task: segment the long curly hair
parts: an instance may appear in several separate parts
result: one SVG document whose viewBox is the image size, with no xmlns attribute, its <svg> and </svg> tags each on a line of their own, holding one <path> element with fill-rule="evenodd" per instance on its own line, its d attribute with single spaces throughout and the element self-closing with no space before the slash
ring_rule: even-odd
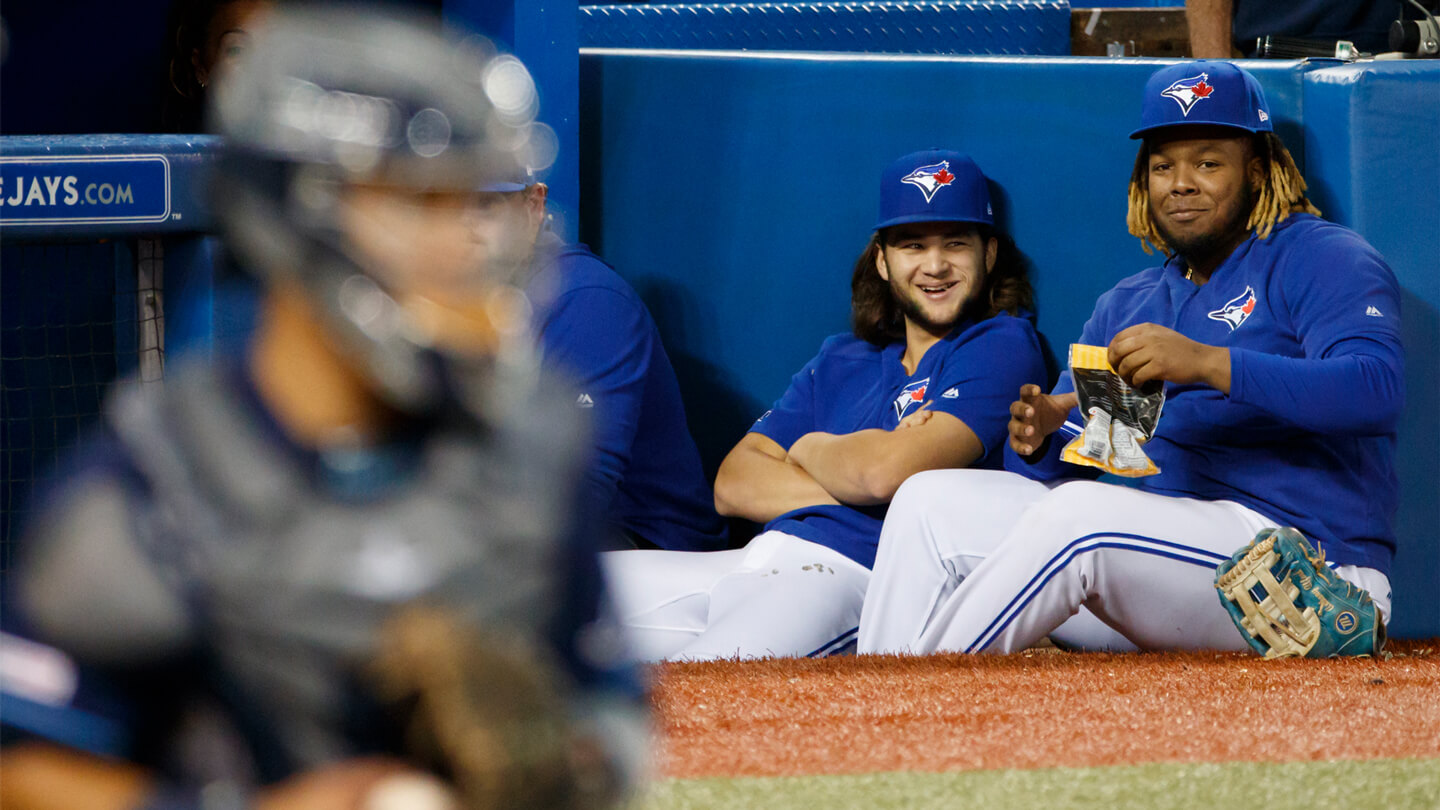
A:
<svg viewBox="0 0 1440 810">
<path fill-rule="evenodd" d="M 852 273 L 852 331 L 859 338 L 877 346 L 906 340 L 904 315 L 894 298 L 889 283 L 880 277 L 877 268 L 877 259 L 884 243 L 885 230 L 872 235 L 855 263 Z M 998 249 L 994 267 L 987 273 L 980 292 L 968 305 L 965 314 L 977 318 L 986 318 L 1003 311 L 1015 315 L 1022 309 L 1032 309 L 1034 297 L 1025 266 L 1012 240 L 989 226 L 981 224 L 976 226 L 983 242 L 993 237 L 997 239 Z"/>
<path fill-rule="evenodd" d="M 1255 202 L 1246 224 L 1261 239 L 1267 238 L 1277 224 L 1293 213 L 1307 213 L 1319 216 L 1321 211 L 1305 196 L 1307 184 L 1285 145 L 1274 133 L 1256 133 L 1251 140 L 1252 153 L 1262 160 L 1262 180 L 1255 192 Z M 1140 239 L 1146 254 L 1158 250 L 1168 257 L 1173 253 L 1158 231 L 1150 215 L 1148 183 L 1150 149 L 1148 142 L 1142 141 L 1133 168 L 1128 191 L 1127 225 L 1130 233 Z"/>
</svg>

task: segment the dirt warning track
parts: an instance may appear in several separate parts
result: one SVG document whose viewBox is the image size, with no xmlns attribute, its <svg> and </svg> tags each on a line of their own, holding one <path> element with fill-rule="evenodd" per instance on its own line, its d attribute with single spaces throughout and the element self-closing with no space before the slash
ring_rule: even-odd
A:
<svg viewBox="0 0 1440 810">
<path fill-rule="evenodd" d="M 681 778 L 857 773 L 897 770 L 936 771 L 1128 764 L 1152 762 L 1296 761 L 1440 756 L 1440 641 L 1392 643 L 1390 659 L 1288 660 L 1267 662 L 1249 655 L 1206 653 L 1076 654 L 1041 649 L 1007 656 L 849 657 L 662 665 L 654 669 L 654 693 L 660 737 L 656 775 Z"/>
</svg>

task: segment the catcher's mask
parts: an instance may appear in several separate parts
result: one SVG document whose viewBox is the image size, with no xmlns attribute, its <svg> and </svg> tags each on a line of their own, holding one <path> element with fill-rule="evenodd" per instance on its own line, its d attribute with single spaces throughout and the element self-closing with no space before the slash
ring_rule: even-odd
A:
<svg viewBox="0 0 1440 810">
<path fill-rule="evenodd" d="M 425 315 L 447 310 L 447 302 L 432 298 L 417 309 L 409 304 L 412 267 L 425 267 L 424 260 L 388 261 L 386 252 L 367 249 L 372 237 L 391 238 L 388 257 L 403 256 L 409 244 L 418 258 L 434 247 L 398 219 L 385 219 L 383 205 L 364 232 L 353 201 L 362 190 L 383 200 L 458 200 L 480 212 L 484 196 L 530 184 L 531 138 L 538 101 L 533 81 L 521 63 L 478 37 L 463 39 L 443 33 L 434 20 L 351 6 L 283 8 L 268 18 L 241 63 L 216 92 L 209 114 L 212 129 L 225 136 L 214 185 L 214 207 L 229 245 L 246 268 L 268 284 L 285 283 L 301 288 L 339 346 L 392 405 L 411 412 L 431 411 L 454 394 L 456 361 L 475 362 L 439 337 Z M 523 277 L 530 263 L 534 234 L 519 226 L 498 241 L 472 250 L 459 268 L 446 270 L 443 286 L 470 303 L 489 300 L 491 307 L 469 307 L 492 333 L 524 328 Z"/>
</svg>

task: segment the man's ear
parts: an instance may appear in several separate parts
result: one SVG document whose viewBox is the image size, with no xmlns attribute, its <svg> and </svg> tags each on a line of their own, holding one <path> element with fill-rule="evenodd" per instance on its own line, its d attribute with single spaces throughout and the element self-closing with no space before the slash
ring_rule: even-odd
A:
<svg viewBox="0 0 1440 810">
<path fill-rule="evenodd" d="M 1258 156 L 1252 156 L 1247 165 L 1247 177 L 1252 191 L 1258 191 L 1263 184 L 1265 177 L 1264 161 Z"/>
<path fill-rule="evenodd" d="M 208 84 L 209 74 L 202 61 L 200 49 L 192 49 L 190 61 L 193 70 L 193 74 L 196 81 L 201 88 L 205 88 Z"/>
<path fill-rule="evenodd" d="M 888 266 L 885 257 L 885 252 L 883 244 L 877 243 L 875 263 L 878 274 L 883 281 L 889 282 Z"/>
<path fill-rule="evenodd" d="M 526 201 L 527 205 L 532 211 L 543 215 L 545 203 L 548 197 L 548 186 L 544 183 L 536 183 L 533 184 L 526 189 Z"/>
<path fill-rule="evenodd" d="M 985 262 L 987 275 L 994 268 L 998 255 L 998 239 L 993 236 L 988 238 L 985 250 Z"/>
<path fill-rule="evenodd" d="M 543 183 L 534 183 L 526 188 L 524 192 L 524 203 L 526 218 L 532 238 L 537 238 L 545 222 L 548 187 Z"/>
</svg>

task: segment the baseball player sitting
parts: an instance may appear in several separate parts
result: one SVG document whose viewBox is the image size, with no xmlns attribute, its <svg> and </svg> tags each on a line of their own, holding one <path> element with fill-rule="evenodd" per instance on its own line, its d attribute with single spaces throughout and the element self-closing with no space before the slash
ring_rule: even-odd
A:
<svg viewBox="0 0 1440 810">
<path fill-rule="evenodd" d="M 883 172 L 876 230 L 854 269 L 851 286 L 854 334 L 833 335 L 793 378 L 790 386 L 723 461 L 714 487 L 717 510 L 763 524 L 763 531 L 742 549 L 705 553 L 622 551 L 601 555 L 619 612 L 640 655 L 649 660 L 824 655 L 852 646 L 885 507 L 902 481 L 921 470 L 971 466 L 999 468 L 1005 435 L 1006 407 L 1018 385 L 1040 381 L 1046 375 L 1036 333 L 1027 311 L 1031 290 L 1021 268 L 1000 250 L 985 179 L 971 159 L 954 151 L 930 150 L 903 156 Z"/>
<path fill-rule="evenodd" d="M 244 353 L 174 365 L 163 386 L 119 385 L 108 398 L 104 428 L 31 526 L 7 592 L 6 624 L 53 645 L 116 688 L 121 709 L 103 717 L 77 705 L 75 670 L 52 649 L 6 639 L 6 673 L 5 721 L 49 741 L 116 757 L 101 761 L 31 741 L 5 750 L 5 805 L 203 807 L 590 807 L 607 805 L 638 771 L 644 744 L 643 697 L 611 626 L 601 621 L 602 583 L 579 491 L 589 448 L 572 393 L 536 365 L 522 293 L 529 250 L 521 217 L 478 190 L 523 175 L 529 122 L 498 112 L 481 80 L 501 58 L 477 41 L 444 37 L 436 22 L 309 4 L 275 11 L 214 98 L 213 118 L 226 139 L 216 166 L 214 205 L 230 249 L 264 288 L 259 325 Z M 418 783 L 417 765 L 452 781 Z"/>
<path fill-rule="evenodd" d="M 1168 399 L 1145 451 L 1161 471 L 1130 488 L 1091 480 L 1098 471 L 1060 461 L 1061 449 L 1083 426 L 1068 372 L 1049 395 L 1029 385 L 1011 407 L 1006 472 L 946 471 L 916 476 L 899 491 L 887 518 L 858 636 L 860 652 L 1010 652 L 1042 639 L 1083 608 L 1104 622 L 1109 632 L 1071 641 L 1085 647 L 1244 650 L 1250 644 L 1216 594 L 1216 569 L 1253 536 L 1276 527 L 1296 527 L 1324 553 L 1318 577 L 1347 591 L 1367 590 L 1382 623 L 1389 611 L 1397 484 L 1393 464 L 1403 381 L 1398 282 L 1377 252 L 1354 232 L 1319 218 L 1291 156 L 1275 133 L 1266 100 L 1253 77 L 1231 63 L 1198 61 L 1162 68 L 1147 81 L 1134 138 L 1142 139 L 1129 186 L 1129 231 L 1167 256 L 1164 263 L 1125 279 L 1101 297 L 1077 342 L 1106 347 L 1112 369 L 1133 386 L 1161 380 Z M 1317 578 L 1294 579 L 1308 592 Z"/>
<path fill-rule="evenodd" d="M 714 511 L 712 492 L 703 472 L 698 449 L 689 432 L 676 376 L 649 311 L 634 290 L 612 269 L 582 244 L 565 245 L 545 224 L 547 187 L 524 175 L 488 185 L 489 203 L 509 214 L 489 221 L 520 221 L 521 241 L 532 249 L 525 288 L 536 312 L 536 330 L 545 364 L 565 373 L 578 387 L 573 404 L 591 416 L 595 453 L 586 475 L 586 490 L 598 513 L 609 517 L 602 543 L 611 548 L 660 548 L 691 551 L 719 550 L 728 546 L 728 526 Z"/>
</svg>

